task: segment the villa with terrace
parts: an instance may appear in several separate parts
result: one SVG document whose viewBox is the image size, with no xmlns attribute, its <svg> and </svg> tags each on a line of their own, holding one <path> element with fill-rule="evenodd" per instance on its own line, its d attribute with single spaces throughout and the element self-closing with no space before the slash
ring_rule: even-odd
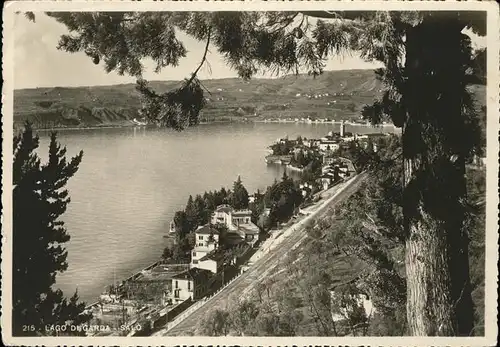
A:
<svg viewBox="0 0 500 347">
<path fill-rule="evenodd" d="M 229 205 L 225 204 L 218 206 L 212 215 L 211 222 L 213 224 L 224 224 L 228 229 L 229 233 L 237 234 L 247 243 L 253 246 L 258 239 L 259 233 L 259 229 L 251 220 L 251 216 L 252 212 L 249 210 L 236 210 Z"/>
</svg>

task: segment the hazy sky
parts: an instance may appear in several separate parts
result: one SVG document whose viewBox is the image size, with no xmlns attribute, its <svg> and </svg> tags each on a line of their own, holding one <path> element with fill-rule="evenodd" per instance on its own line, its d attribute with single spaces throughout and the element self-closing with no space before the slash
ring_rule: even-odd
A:
<svg viewBox="0 0 500 347">
<path fill-rule="evenodd" d="M 116 73 L 112 72 L 108 74 L 104 71 L 102 64 L 96 65 L 83 53 L 69 53 L 55 49 L 61 34 L 67 33 L 66 27 L 53 19 L 42 14 L 37 14 L 35 23 L 29 21 L 22 15 L 16 16 L 15 23 L 15 65 L 14 81 L 15 89 L 54 86 L 73 86 L 106 85 L 135 82 L 134 78 L 127 76 L 120 76 Z M 178 67 L 167 67 L 157 74 L 152 71 L 153 64 L 145 63 L 147 69 L 143 77 L 152 80 L 178 80 L 189 77 L 201 60 L 205 45 L 179 32 L 178 37 L 184 44 L 188 52 L 187 56 L 181 59 Z M 236 73 L 227 67 L 222 57 L 212 48 L 208 58 L 212 74 L 206 67 L 199 71 L 200 79 L 215 78 L 237 77 Z M 358 57 L 347 56 L 342 59 L 338 58 L 328 62 L 327 69 L 332 70 L 360 68 L 373 68 L 378 65 L 365 62 Z"/>
<path fill-rule="evenodd" d="M 107 85 L 136 82 L 134 78 L 127 76 L 119 76 L 116 72 L 106 73 L 102 64 L 96 65 L 83 53 L 69 53 L 57 50 L 56 46 L 61 34 L 67 33 L 66 27 L 41 13 L 36 15 L 36 23 L 30 22 L 22 15 L 15 16 L 15 26 L 14 85 L 15 89 L 58 86 L 76 86 Z M 181 59 L 178 67 L 167 67 L 157 74 L 152 71 L 153 63 L 145 62 L 146 70 L 143 77 L 150 80 L 179 80 L 189 76 L 201 59 L 205 45 L 179 32 L 179 37 L 188 51 L 187 57 Z M 211 68 L 211 75 L 206 67 L 199 71 L 199 79 L 236 77 L 236 73 L 227 67 L 222 57 L 212 48 L 208 58 Z M 376 64 L 365 62 L 357 56 L 344 56 L 346 57 L 332 59 L 327 64 L 327 70 L 376 68 Z"/>
</svg>

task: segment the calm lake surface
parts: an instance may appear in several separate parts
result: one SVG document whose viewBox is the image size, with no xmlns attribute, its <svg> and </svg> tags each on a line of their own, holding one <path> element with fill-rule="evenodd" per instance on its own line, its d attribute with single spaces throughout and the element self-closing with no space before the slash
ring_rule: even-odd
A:
<svg viewBox="0 0 500 347">
<path fill-rule="evenodd" d="M 224 187 L 230 188 L 239 174 L 250 194 L 258 189 L 263 190 L 283 174 L 283 168 L 278 166 L 268 166 L 264 161 L 268 146 L 278 138 L 288 135 L 292 139 L 300 135 L 310 138 L 323 136 L 330 130 L 338 131 L 339 124 L 280 124 L 249 123 L 243 124 L 215 124 L 203 125 L 180 132 L 163 129 L 132 128 L 60 131 L 58 139 L 62 145 L 67 146 L 68 155 L 74 156 L 79 150 L 84 150 L 84 156 L 78 172 L 68 183 L 71 200 L 67 212 L 62 216 L 72 240 L 67 243 L 69 269 L 65 273 L 58 275 L 56 286 L 61 288 L 68 297 L 77 289 L 82 300 L 88 303 L 94 302 L 106 285 L 127 277 L 158 259 L 166 243 L 165 234 L 176 210 L 183 209 L 189 196 Z M 346 126 L 346 130 L 359 133 L 382 132 L 381 128 Z M 47 154 L 48 138 L 45 133 L 41 133 L 40 155 L 45 161 Z M 393 131 L 393 127 L 386 127 L 383 131 Z"/>
</svg>

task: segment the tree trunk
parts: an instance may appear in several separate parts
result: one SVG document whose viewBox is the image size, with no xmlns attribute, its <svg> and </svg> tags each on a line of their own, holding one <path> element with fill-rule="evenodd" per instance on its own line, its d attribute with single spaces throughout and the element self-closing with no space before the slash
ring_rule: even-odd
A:
<svg viewBox="0 0 500 347">
<path fill-rule="evenodd" d="M 410 334 L 420 336 L 439 336 L 470 335 L 473 325 L 473 311 L 469 273 L 468 248 L 468 237 L 463 225 L 465 215 L 463 203 L 466 196 L 465 165 L 464 158 L 469 149 L 464 147 L 463 140 L 468 136 L 462 111 L 465 70 L 463 40 L 461 33 L 462 27 L 454 20 L 432 19 L 425 20 L 419 25 L 407 31 L 405 68 L 406 82 L 403 101 L 407 111 L 407 118 L 403 128 L 404 180 L 404 210 L 406 241 L 407 315 Z"/>
<path fill-rule="evenodd" d="M 455 316 L 452 309 L 451 288 L 448 245 L 442 232 L 438 229 L 433 220 L 420 206 L 420 220 L 408 223 L 409 233 L 406 243 L 406 254 L 407 306 L 408 325 L 410 334 L 418 336 L 454 335 L 454 327 Z M 405 160 L 405 179 L 411 175 L 411 160 Z"/>
</svg>

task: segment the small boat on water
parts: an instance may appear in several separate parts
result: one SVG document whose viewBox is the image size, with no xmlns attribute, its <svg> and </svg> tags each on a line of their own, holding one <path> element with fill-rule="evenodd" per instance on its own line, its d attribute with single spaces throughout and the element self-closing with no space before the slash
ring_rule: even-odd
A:
<svg viewBox="0 0 500 347">
<path fill-rule="evenodd" d="M 147 124 L 147 122 L 137 120 L 135 117 L 133 120 L 132 120 L 135 125 L 140 126 L 146 126 Z"/>
</svg>

